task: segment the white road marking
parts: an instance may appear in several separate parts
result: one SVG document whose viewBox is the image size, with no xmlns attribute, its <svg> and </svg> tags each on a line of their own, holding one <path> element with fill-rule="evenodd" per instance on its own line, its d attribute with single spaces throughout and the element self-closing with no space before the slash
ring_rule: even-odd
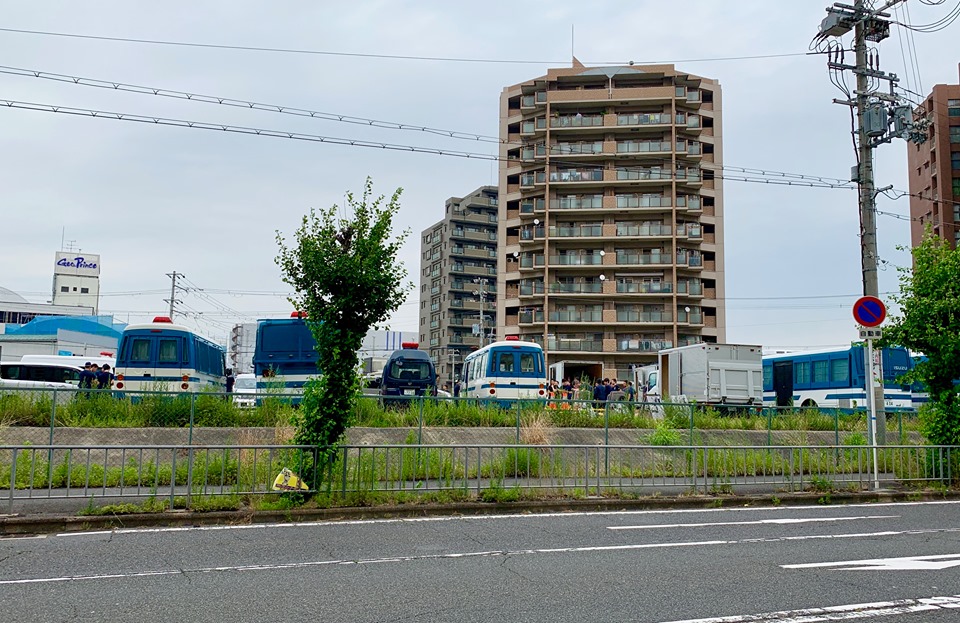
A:
<svg viewBox="0 0 960 623">
<path fill-rule="evenodd" d="M 812 563 L 785 565 L 780 565 L 783 569 L 833 568 L 839 570 L 940 570 L 960 565 L 960 554 L 945 554 L 940 555 L 905 557 L 819 563 Z"/>
<path fill-rule="evenodd" d="M 762 623 L 766 622 L 787 623 L 814 623 L 828 621 L 848 620 L 907 614 L 960 608 L 960 595 L 855 604 L 764 613 L 758 614 L 680 620 L 663 623 Z"/>
<path fill-rule="evenodd" d="M 178 570 L 167 570 L 140 572 L 124 574 L 102 574 L 45 578 L 32 578 L 0 581 L 0 585 L 10 585 L 65 582 L 174 575 L 198 573 L 257 571 L 295 569 L 336 565 L 361 565 L 381 563 L 411 562 L 415 561 L 477 557 L 512 556 L 521 555 L 625 550 L 700 546 L 726 543 L 723 541 L 696 542 L 602 546 L 570 548 L 507 550 L 406 556 L 383 558 L 352 560 L 332 560 L 264 565 L 225 566 Z"/>
<path fill-rule="evenodd" d="M 798 510 L 814 512 L 829 510 L 825 507 L 791 507 L 787 506 L 769 507 L 746 506 L 733 508 L 643 510 L 631 511 L 596 511 L 479 515 L 457 515 L 433 517 L 382 519 L 339 520 L 231 525 L 169 527 L 159 528 L 136 528 L 91 532 L 71 532 L 59 533 L 55 536 L 76 537 L 109 534 L 115 535 L 153 533 L 234 530 L 286 529 L 304 527 L 347 526 L 364 526 L 384 524 L 411 523 L 425 523 L 459 521 L 483 521 L 516 519 L 529 520 L 556 518 L 572 518 L 590 516 L 627 516 L 672 515 L 710 513 L 766 512 L 779 513 Z M 842 508 L 866 508 L 903 507 L 933 505 L 951 505 L 960 504 L 960 500 L 942 500 L 926 502 L 900 502 L 846 505 Z"/>
<path fill-rule="evenodd" d="M 673 524 L 660 524 L 625 526 L 607 526 L 611 530 L 669 529 L 674 528 L 707 527 L 738 525 L 762 525 L 766 524 L 779 525 L 799 524 L 808 523 L 849 521 L 873 519 L 895 519 L 901 517 L 897 515 L 879 515 L 877 516 L 835 517 L 817 518 L 782 518 L 740 522 L 683 523 Z"/>
<path fill-rule="evenodd" d="M 782 542 L 787 541 L 882 537 L 925 534 L 960 532 L 960 528 L 896 531 L 832 535 L 814 535 L 725 540 L 657 543 L 515 550 L 503 550 L 386 557 L 354 560 L 335 560 L 256 565 L 228 566 L 178 570 L 165 570 L 116 574 L 101 574 L 47 578 L 31 578 L 11 580 L 0 580 L 1 585 L 47 583 L 173 575 L 191 573 L 293 569 L 335 565 L 358 565 L 391 562 L 405 562 L 482 557 L 546 554 L 602 552 L 671 548 L 696 547 Z"/>
</svg>

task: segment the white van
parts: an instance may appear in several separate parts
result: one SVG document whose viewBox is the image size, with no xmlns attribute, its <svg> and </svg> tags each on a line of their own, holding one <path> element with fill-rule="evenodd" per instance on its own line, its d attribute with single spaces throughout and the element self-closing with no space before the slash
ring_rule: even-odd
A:
<svg viewBox="0 0 960 623">
<path fill-rule="evenodd" d="M 55 355 L 22 355 L 20 362 L 25 363 L 54 364 L 60 364 L 78 367 L 82 368 L 86 362 L 96 364 L 99 369 L 105 364 L 109 365 L 111 369 L 115 368 L 116 362 L 115 357 L 102 353 L 98 356 Z"/>
<path fill-rule="evenodd" d="M 0 389 L 37 388 L 60 389 L 76 390 L 79 385 L 80 374 L 83 366 L 53 363 L 34 363 L 22 362 L 6 362 L 0 363 Z"/>
<path fill-rule="evenodd" d="M 238 407 L 245 408 L 252 408 L 256 405 L 257 382 L 256 374 L 251 373 L 244 373 L 236 376 L 233 388 L 233 401 Z"/>
</svg>

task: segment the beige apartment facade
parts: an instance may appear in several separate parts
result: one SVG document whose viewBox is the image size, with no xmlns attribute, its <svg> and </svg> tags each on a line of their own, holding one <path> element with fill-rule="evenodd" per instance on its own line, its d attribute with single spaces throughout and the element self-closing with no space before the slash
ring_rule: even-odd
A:
<svg viewBox="0 0 960 623">
<path fill-rule="evenodd" d="M 495 320 L 498 244 L 498 188 L 493 186 L 482 186 L 464 197 L 453 197 L 446 200 L 444 219 L 424 230 L 421 235 L 421 269 L 419 333 L 420 348 L 429 352 L 436 365 L 439 384 L 450 383 L 459 375 L 464 357 L 481 344 L 481 327 L 484 341 L 489 342 L 495 334 Z"/>
<path fill-rule="evenodd" d="M 504 89 L 500 102 L 500 251 L 497 326 L 502 333 L 542 344 L 553 375 L 629 378 L 633 367 L 652 363 L 660 350 L 696 342 L 725 342 L 722 158 L 721 89 L 717 81 L 680 72 L 671 65 L 586 68 L 575 61 L 574 67 L 548 70 L 548 74 Z"/>
<path fill-rule="evenodd" d="M 921 241 L 927 226 L 931 228 L 932 233 L 944 239 L 955 249 L 960 243 L 960 165 L 960 84 L 951 85 L 937 84 L 916 112 L 931 122 L 927 141 L 921 144 L 908 143 L 908 155 L 911 225 L 911 243 L 916 247 Z"/>
</svg>

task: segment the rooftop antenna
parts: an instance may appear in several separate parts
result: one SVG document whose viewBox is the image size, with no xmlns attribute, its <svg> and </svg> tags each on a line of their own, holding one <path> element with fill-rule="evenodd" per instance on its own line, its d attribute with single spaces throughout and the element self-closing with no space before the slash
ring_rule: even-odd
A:
<svg viewBox="0 0 960 623">
<path fill-rule="evenodd" d="M 571 23 L 571 54 L 572 62 L 573 66 L 576 66 L 575 51 L 575 25 Z"/>
</svg>

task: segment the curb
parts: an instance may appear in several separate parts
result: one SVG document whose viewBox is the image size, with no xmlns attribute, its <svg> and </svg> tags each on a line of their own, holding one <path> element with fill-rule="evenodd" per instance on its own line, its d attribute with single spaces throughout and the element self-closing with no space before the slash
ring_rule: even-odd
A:
<svg viewBox="0 0 960 623">
<path fill-rule="evenodd" d="M 294 509 L 282 511 L 259 511 L 247 509 L 231 511 L 197 512 L 188 510 L 138 514 L 101 516 L 43 515 L 0 517 L 0 537 L 141 528 L 193 527 L 223 525 L 249 525 L 282 523 L 376 519 L 412 519 L 437 516 L 477 516 L 499 514 L 522 514 L 635 510 L 708 509 L 730 507 L 766 507 L 823 505 L 838 506 L 850 504 L 960 500 L 960 491 L 936 492 L 909 492 L 883 490 L 874 492 L 787 493 L 780 495 L 731 495 L 667 497 L 654 497 L 635 499 L 601 498 L 509 502 L 504 503 L 467 502 L 451 504 L 397 505 L 370 507 L 346 507 L 315 509 Z"/>
</svg>

